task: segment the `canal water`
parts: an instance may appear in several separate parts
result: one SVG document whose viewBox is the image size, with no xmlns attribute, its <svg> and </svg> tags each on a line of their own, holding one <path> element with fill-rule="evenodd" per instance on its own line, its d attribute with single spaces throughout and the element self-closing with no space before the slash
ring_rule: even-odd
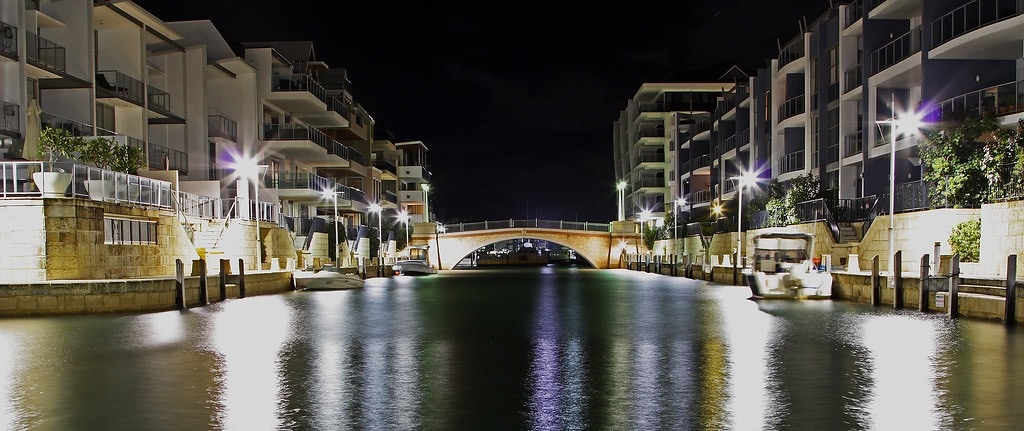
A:
<svg viewBox="0 0 1024 431">
<path fill-rule="evenodd" d="M 581 270 L 566 268 L 524 268 L 518 269 L 453 271 L 432 276 L 368 280 L 366 288 L 358 291 L 298 292 L 236 300 L 182 312 L 0 319 L 0 429 L 233 429 L 382 429 L 587 429 L 642 430 L 737 429 L 853 430 L 1021 429 L 1024 418 L 1024 335 L 998 324 L 837 302 L 752 302 L 744 288 L 621 270 Z"/>
</svg>

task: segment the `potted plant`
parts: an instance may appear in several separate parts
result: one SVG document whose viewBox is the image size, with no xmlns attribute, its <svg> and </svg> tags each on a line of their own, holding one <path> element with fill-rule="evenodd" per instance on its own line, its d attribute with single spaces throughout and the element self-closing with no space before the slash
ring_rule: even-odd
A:
<svg viewBox="0 0 1024 431">
<path fill-rule="evenodd" d="M 81 153 L 81 160 L 91 163 L 102 170 L 109 169 L 114 162 L 114 154 L 113 150 L 116 144 L 112 139 L 105 137 L 99 137 L 88 140 L 84 144 Z M 85 186 L 89 193 L 90 197 L 95 200 L 102 200 L 106 198 L 112 198 L 114 189 L 113 178 L 102 171 L 97 176 L 89 175 L 89 179 L 85 180 Z"/>
<path fill-rule="evenodd" d="M 42 193 L 44 197 L 59 197 L 64 195 L 73 178 L 72 173 L 66 172 L 59 168 L 55 169 L 53 164 L 60 158 L 73 158 L 83 147 L 83 138 L 72 136 L 68 130 L 47 127 L 41 131 L 38 143 L 38 157 L 48 162 L 49 167 L 47 171 L 33 173 L 33 179 L 37 187 Z"/>
</svg>

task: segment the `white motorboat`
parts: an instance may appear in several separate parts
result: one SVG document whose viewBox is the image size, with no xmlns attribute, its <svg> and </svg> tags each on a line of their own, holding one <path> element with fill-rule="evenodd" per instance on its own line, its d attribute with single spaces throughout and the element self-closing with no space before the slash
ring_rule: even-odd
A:
<svg viewBox="0 0 1024 431">
<path fill-rule="evenodd" d="M 407 247 L 409 254 L 409 258 L 397 261 L 393 266 L 394 275 L 428 275 L 437 273 L 435 268 L 430 264 L 429 259 L 428 246 L 424 245 L 411 245 Z"/>
<path fill-rule="evenodd" d="M 300 270 L 293 271 L 296 287 L 302 290 L 343 290 L 360 288 L 364 287 L 364 281 L 358 275 L 342 273 L 334 267 L 330 266 L 324 266 L 321 270 L 315 270 L 310 267 Z"/>
<path fill-rule="evenodd" d="M 814 237 L 808 234 L 794 233 L 771 233 L 754 237 L 754 260 L 752 269 L 744 271 L 754 299 L 831 299 L 833 278 L 830 272 L 819 270 L 810 259 L 813 253 Z"/>
</svg>

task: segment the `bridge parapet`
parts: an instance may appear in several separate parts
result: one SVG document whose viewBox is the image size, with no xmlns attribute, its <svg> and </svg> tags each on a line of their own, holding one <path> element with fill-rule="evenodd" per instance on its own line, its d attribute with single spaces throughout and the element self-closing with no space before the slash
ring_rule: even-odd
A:
<svg viewBox="0 0 1024 431">
<path fill-rule="evenodd" d="M 610 223 L 601 223 L 553 220 L 527 219 L 517 220 L 509 219 L 503 220 L 450 224 L 444 225 L 443 232 L 465 232 L 496 229 L 517 228 L 538 228 L 585 231 L 596 232 L 610 232 Z"/>
</svg>

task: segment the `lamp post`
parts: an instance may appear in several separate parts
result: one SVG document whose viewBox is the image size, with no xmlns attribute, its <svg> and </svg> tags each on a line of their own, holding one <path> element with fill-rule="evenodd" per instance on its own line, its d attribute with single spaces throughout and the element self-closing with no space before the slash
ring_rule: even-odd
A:
<svg viewBox="0 0 1024 431">
<path fill-rule="evenodd" d="M 324 195 L 330 193 L 332 200 L 334 215 L 334 233 L 335 243 L 334 247 L 335 253 L 335 263 L 337 267 L 341 268 L 341 259 L 339 247 L 340 242 L 339 231 L 339 226 L 337 202 L 337 186 L 335 183 L 330 191 L 327 189 L 322 190 Z"/>
<path fill-rule="evenodd" d="M 622 180 L 617 183 L 616 187 L 617 191 L 618 203 L 618 221 L 625 221 L 624 202 L 624 191 L 627 185 L 626 181 Z"/>
<path fill-rule="evenodd" d="M 679 222 L 678 218 L 680 214 L 678 210 L 679 208 L 684 207 L 688 204 L 687 200 L 684 196 L 675 201 L 676 214 L 674 218 L 673 235 L 673 239 L 678 238 L 678 234 L 677 230 Z"/>
<path fill-rule="evenodd" d="M 643 229 L 646 228 L 649 221 L 651 219 L 652 213 L 649 209 L 645 209 L 640 212 L 639 220 L 641 223 L 641 240 L 647 232 Z M 646 246 L 646 242 L 644 245 Z"/>
<path fill-rule="evenodd" d="M 381 242 L 382 240 L 381 230 L 382 206 L 378 203 L 374 203 L 369 206 L 369 212 L 376 212 L 378 215 L 378 229 L 377 233 L 378 239 L 378 261 L 377 265 L 378 269 L 378 273 L 381 273 L 382 255 L 382 246 Z"/>
<path fill-rule="evenodd" d="M 743 172 L 742 175 L 733 177 L 731 179 L 737 182 L 737 255 L 736 257 L 738 266 L 742 269 L 744 266 L 742 260 L 742 247 L 743 243 L 742 238 L 742 208 L 743 188 L 754 183 L 756 181 L 756 177 L 751 172 Z"/>
<path fill-rule="evenodd" d="M 422 183 L 421 187 L 424 193 L 423 195 L 424 209 L 424 221 L 425 223 L 430 221 L 429 212 L 428 200 L 428 196 L 431 186 L 427 183 Z"/>
<path fill-rule="evenodd" d="M 398 213 L 398 218 L 402 220 L 405 230 L 406 244 L 405 242 L 407 248 L 409 244 L 409 235 L 408 226 L 410 217 L 407 210 L 403 210 Z"/>
<path fill-rule="evenodd" d="M 252 158 L 244 158 L 246 159 L 236 160 L 234 164 L 235 172 L 241 177 L 253 180 L 255 197 L 254 198 L 255 205 L 254 210 L 256 250 L 255 269 L 262 269 L 262 251 L 260 233 L 260 215 L 259 186 L 261 179 L 259 175 L 260 169 L 264 169 L 269 167 L 269 165 L 258 164 L 256 160 Z"/>
<path fill-rule="evenodd" d="M 897 115 L 895 107 L 895 100 L 893 95 L 890 101 L 892 106 L 890 119 L 877 121 L 875 122 L 881 133 L 883 124 L 889 125 L 890 137 L 889 202 L 888 252 L 888 264 L 890 275 L 893 274 L 894 267 L 893 257 L 895 253 L 894 246 L 895 239 L 894 226 L 895 203 L 896 143 L 896 137 L 900 130 L 902 130 L 912 133 L 921 128 L 921 117 L 919 113 L 910 113 Z"/>
</svg>

